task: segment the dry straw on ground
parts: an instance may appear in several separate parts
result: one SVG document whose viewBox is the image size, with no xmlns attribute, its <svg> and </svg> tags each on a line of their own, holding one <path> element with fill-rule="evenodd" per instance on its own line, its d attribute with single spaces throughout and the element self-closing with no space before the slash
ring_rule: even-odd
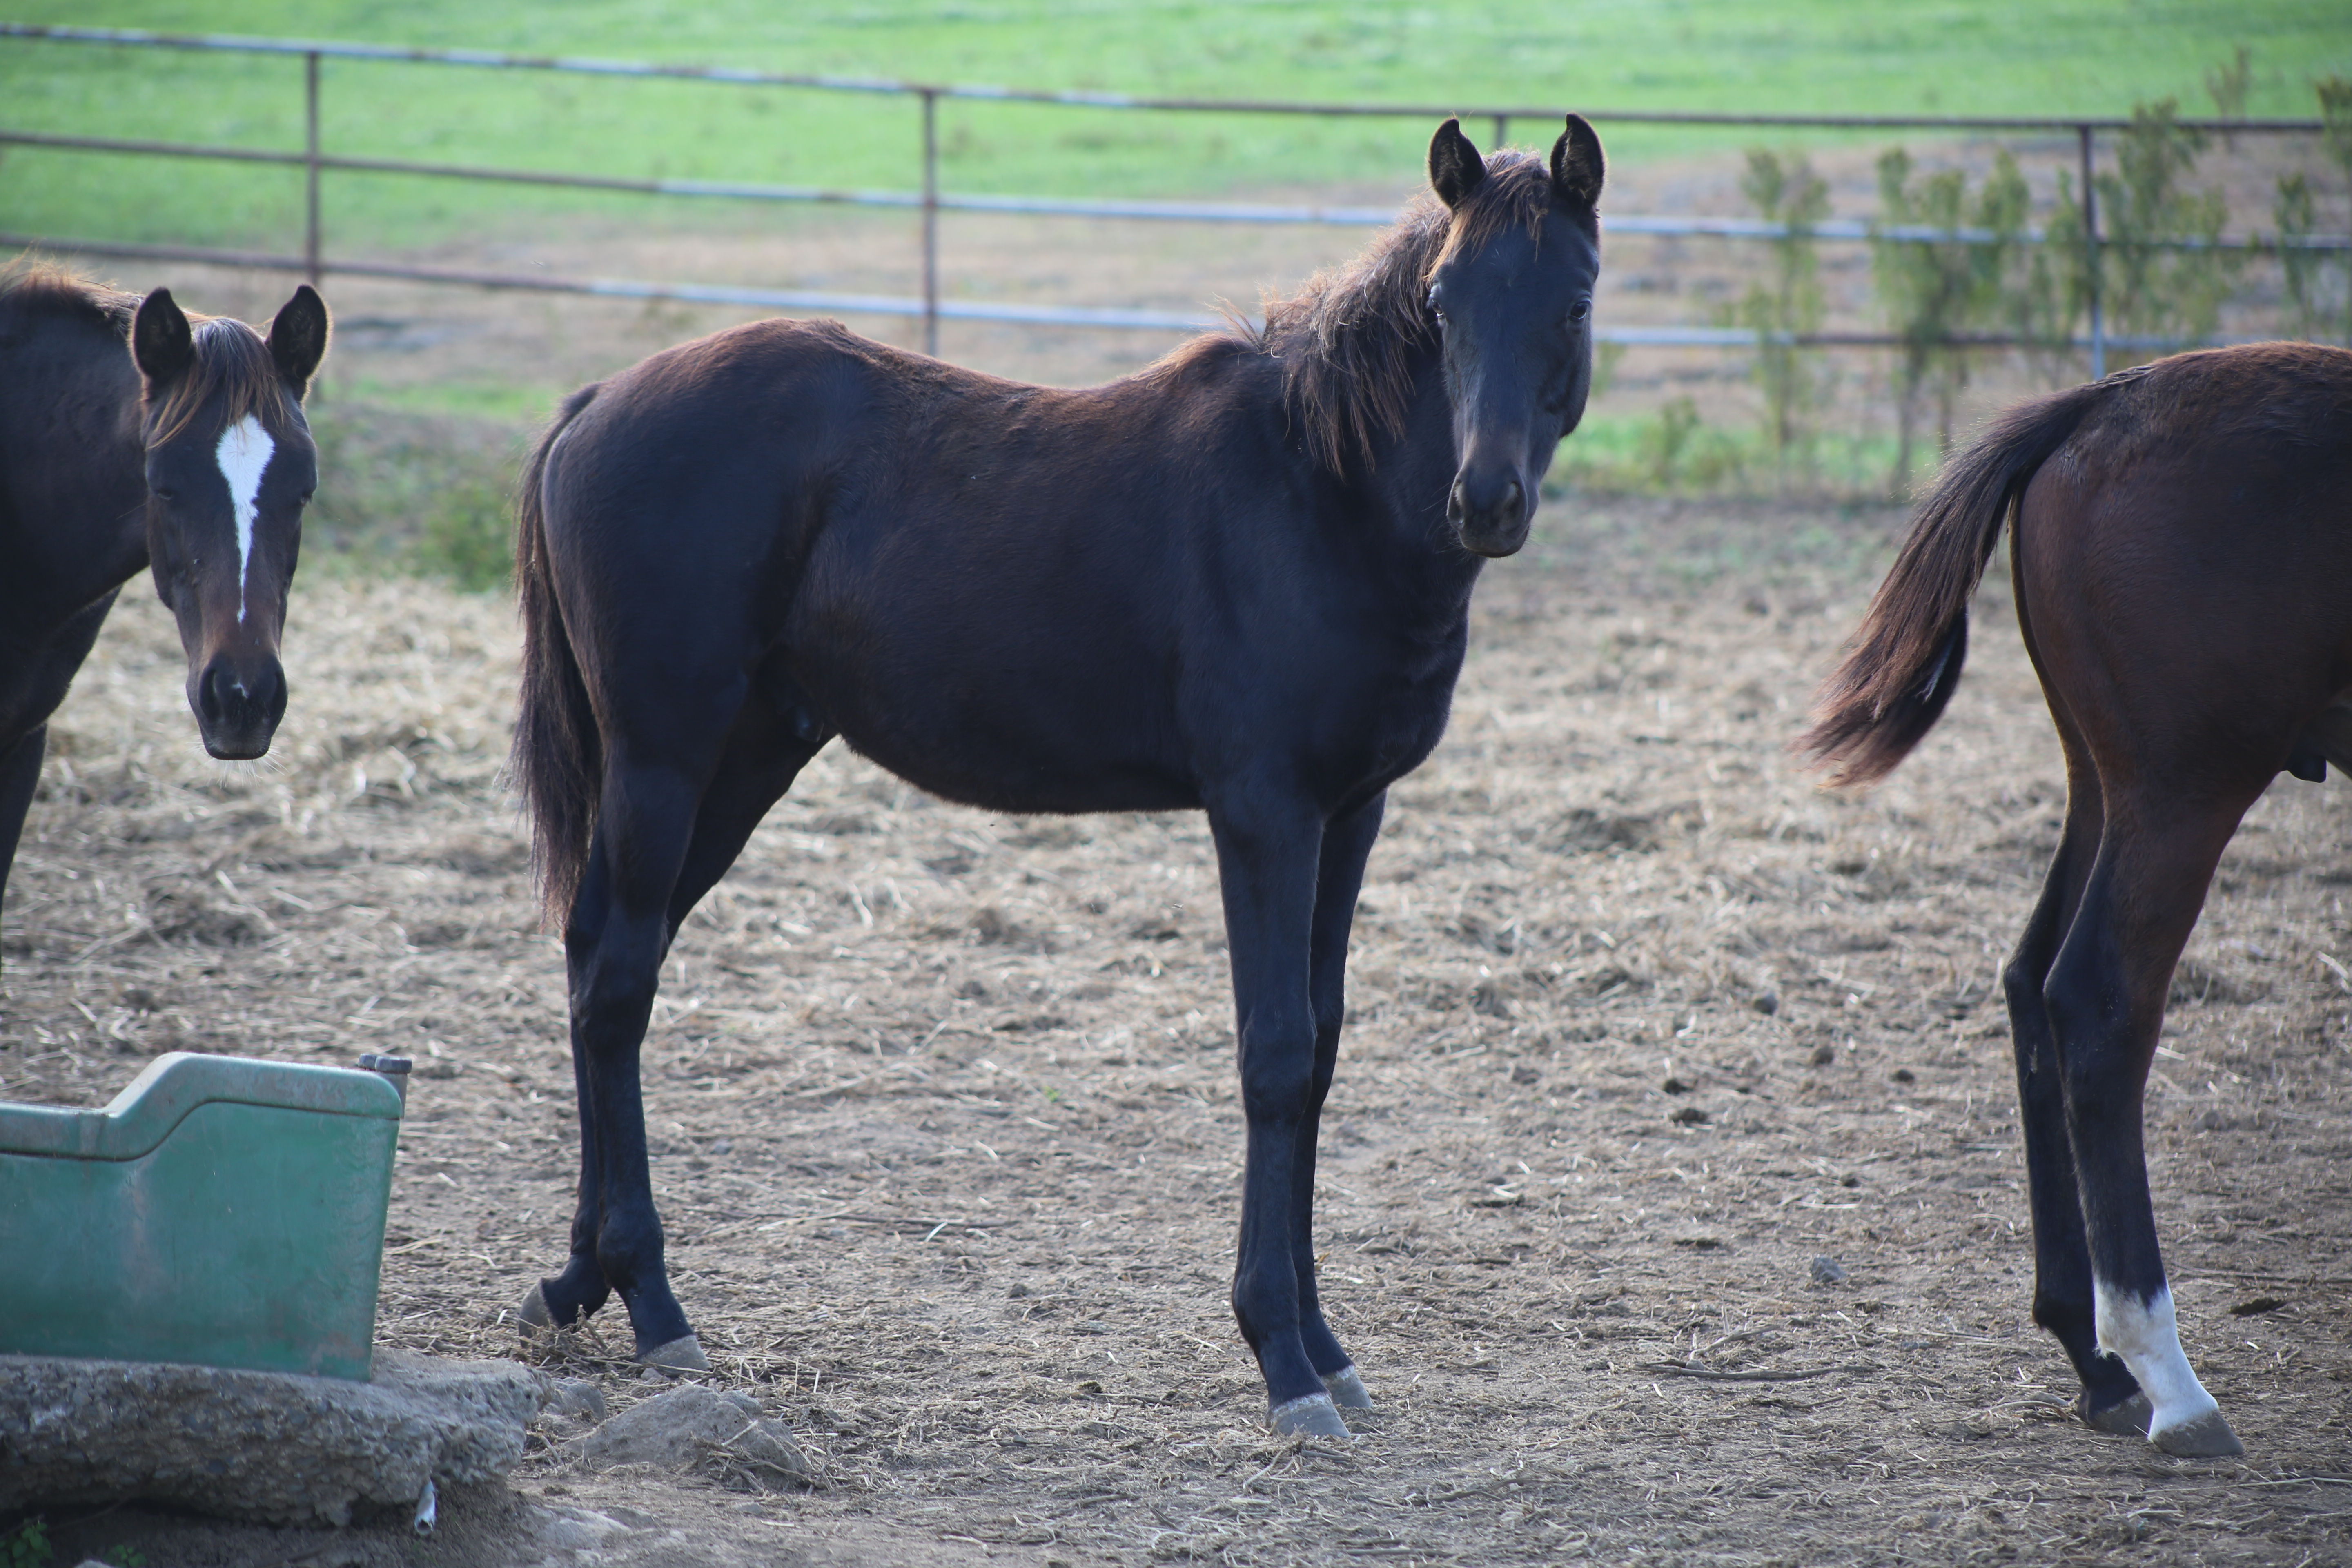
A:
<svg viewBox="0 0 2352 1568">
<path fill-rule="evenodd" d="M 782 1555 L 851 1540 L 910 1561 L 1312 1563 L 2340 1561 L 2352 1553 L 2352 1362 L 2347 795 L 2285 780 L 2240 835 L 2183 972 L 2147 1110 L 2159 1209 L 2190 1350 L 2250 1447 L 2244 1465 L 2178 1462 L 2073 1423 L 2063 1359 L 2026 1321 L 2031 1256 L 1997 966 L 2028 909 L 2063 797 L 2055 749 L 2001 604 L 1989 599 L 1975 663 L 1946 724 L 1885 790 L 1861 802 L 1816 794 L 1781 752 L 1898 519 L 1624 505 L 1553 510 L 1534 555 L 1490 570 L 1450 740 L 1396 796 L 1365 892 L 1321 1191 L 1327 1301 L 1387 1412 L 1349 1449 L 1277 1443 L 1223 1301 L 1239 1173 L 1229 1007 L 1210 852 L 1197 817 L 1011 820 L 937 804 L 838 751 L 819 760 L 678 941 L 646 1054 L 656 1177 L 678 1287 L 727 1386 L 750 1391 L 806 1444 L 827 1486 L 754 1500 L 582 1473 L 553 1450 L 525 1463 L 521 1491 L 695 1521 L 696 1541 Z M 61 718 L 7 908 L 0 1095 L 100 1101 L 157 1050 L 186 1047 L 339 1062 L 388 1048 L 420 1060 L 393 1204 L 381 1332 L 419 1351 L 510 1354 L 513 1304 L 563 1250 L 574 1142 L 560 954 L 532 926 L 520 826 L 498 780 L 512 694 L 514 627 L 502 602 L 306 574 L 287 644 L 294 705 L 270 762 L 225 769 L 197 754 L 168 621 L 136 584 Z M 622 1403 L 641 1394 L 619 1322 L 602 1319 L 551 1356 Z"/>
</svg>

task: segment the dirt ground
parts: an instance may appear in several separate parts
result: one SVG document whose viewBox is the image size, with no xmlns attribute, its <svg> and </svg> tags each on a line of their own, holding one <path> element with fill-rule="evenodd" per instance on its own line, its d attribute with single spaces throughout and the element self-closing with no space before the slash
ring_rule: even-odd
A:
<svg viewBox="0 0 2352 1568">
<path fill-rule="evenodd" d="M 679 1479 L 586 1473 L 551 1443 L 490 1494 L 450 1500 L 442 1534 L 234 1531 L 125 1511 L 51 1526 L 76 1552 L 132 1542 L 152 1564 L 1405 1563 L 2352 1562 L 2352 998 L 2346 791 L 2283 780 L 2239 835 L 2183 969 L 2148 1107 L 2153 1168 L 2186 1342 L 2249 1447 L 2243 1463 L 2179 1461 L 2074 1423 L 2064 1360 L 2027 1319 L 2031 1256 L 1998 964 L 2029 908 L 2063 798 L 2056 750 L 1998 590 L 1988 591 L 1974 665 L 1943 726 L 1885 789 L 1859 802 L 1817 794 L 1781 750 L 1902 520 L 1799 507 L 1570 501 L 1549 507 L 1528 554 L 1489 569 L 1449 740 L 1397 791 L 1364 894 L 1319 1194 L 1328 1306 L 1383 1408 L 1350 1447 L 1276 1441 L 1224 1302 L 1241 1152 L 1224 962 L 1207 837 L 1196 816 L 1009 819 L 938 804 L 837 749 L 818 760 L 678 941 L 646 1054 L 654 1168 L 678 1289 L 726 1386 L 751 1392 L 816 1456 L 821 1488 L 754 1497 Z M 514 1305 L 562 1255 L 575 1145 L 559 952 L 533 925 L 520 825 L 499 779 L 512 699 L 515 626 L 503 601 L 320 573 L 299 582 L 287 647 L 294 705 L 266 763 L 210 764 L 196 747 L 169 620 L 135 584 L 61 716 L 5 910 L 0 1097 L 100 1103 L 156 1051 L 190 1048 L 335 1063 L 395 1049 L 420 1062 L 394 1190 L 379 1328 L 383 1342 L 456 1356 L 515 1354 Z M 543 1361 L 624 1404 L 645 1394 L 621 1322 L 603 1320 Z"/>
</svg>

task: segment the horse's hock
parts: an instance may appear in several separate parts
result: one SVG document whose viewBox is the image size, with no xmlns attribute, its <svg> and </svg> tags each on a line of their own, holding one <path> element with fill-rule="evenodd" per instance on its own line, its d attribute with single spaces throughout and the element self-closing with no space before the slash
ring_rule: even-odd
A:
<svg viewBox="0 0 2352 1568">
<path fill-rule="evenodd" d="M 266 1523 L 343 1523 L 366 1506 L 419 1509 L 436 1485 L 488 1481 L 516 1462 L 548 1389 L 541 1374 L 510 1363 L 450 1363 L 373 1347 L 378 1268 L 406 1062 L 370 1058 L 370 1072 L 173 1053 L 157 1059 L 102 1110 L 0 1104 L 0 1510 L 141 1500 Z"/>
</svg>

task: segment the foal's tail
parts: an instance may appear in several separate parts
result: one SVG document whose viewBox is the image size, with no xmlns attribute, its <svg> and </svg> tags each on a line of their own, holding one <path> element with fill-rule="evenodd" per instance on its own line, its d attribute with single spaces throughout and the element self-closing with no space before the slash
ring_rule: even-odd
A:
<svg viewBox="0 0 2352 1568">
<path fill-rule="evenodd" d="M 2001 531 L 2038 468 L 2071 437 L 2117 381 L 2111 378 L 2023 403 L 1996 416 L 1974 443 L 1948 461 L 1921 505 L 1913 530 L 1874 596 L 1845 657 L 1816 693 L 1813 724 L 1794 744 L 1839 787 L 1866 785 L 1891 772 L 1937 721 L 1958 683 L 1967 651 L 1968 607 Z"/>
<path fill-rule="evenodd" d="M 603 772 L 603 742 L 577 660 L 561 616 L 548 555 L 542 492 L 549 452 L 572 419 L 593 400 L 598 389 L 593 384 L 569 397 L 528 461 L 518 500 L 515 578 L 524 629 L 520 706 L 509 769 L 532 816 L 533 861 L 544 920 L 559 928 L 569 913 L 589 852 Z"/>
</svg>

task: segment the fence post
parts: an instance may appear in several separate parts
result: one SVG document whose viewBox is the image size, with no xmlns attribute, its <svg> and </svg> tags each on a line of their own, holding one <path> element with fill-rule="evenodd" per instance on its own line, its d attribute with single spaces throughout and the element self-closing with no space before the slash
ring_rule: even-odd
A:
<svg viewBox="0 0 2352 1568">
<path fill-rule="evenodd" d="M 320 55 L 314 49 L 305 54 L 306 131 L 306 222 L 304 257 L 307 279 L 314 289 L 320 285 L 321 274 L 320 160 Z"/>
<path fill-rule="evenodd" d="M 1494 147 L 1498 149 L 1507 143 L 1509 116 L 1498 113 L 1493 116 Z"/>
<path fill-rule="evenodd" d="M 2101 280 L 2102 268 L 2094 173 L 2094 127 L 2086 123 L 2078 126 L 2082 197 L 2090 328 L 2092 380 L 2104 379 L 2105 356 Z"/>
<path fill-rule="evenodd" d="M 939 351 L 938 260 L 938 159 L 936 121 L 937 90 L 928 88 L 921 90 L 922 129 L 922 214 L 923 321 L 924 353 L 936 356 Z"/>
</svg>

